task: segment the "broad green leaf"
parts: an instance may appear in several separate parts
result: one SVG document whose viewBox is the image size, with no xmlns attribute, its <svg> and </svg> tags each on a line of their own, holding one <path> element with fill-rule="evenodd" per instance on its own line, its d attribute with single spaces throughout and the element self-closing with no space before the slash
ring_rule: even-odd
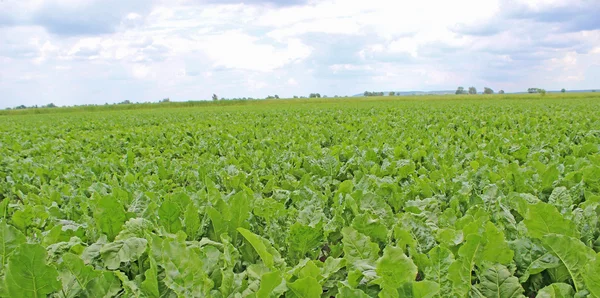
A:
<svg viewBox="0 0 600 298">
<path fill-rule="evenodd" d="M 122 263 L 130 262 L 136 260 L 146 251 L 147 245 L 147 240 L 142 238 L 129 238 L 124 240 L 120 240 L 106 244 L 101 248 L 100 253 L 101 258 L 102 258 L 107 269 L 112 270 L 118 269 Z"/>
<path fill-rule="evenodd" d="M 346 260 L 342 258 L 336 258 L 328 257 L 324 263 L 322 268 L 321 273 L 322 280 L 325 280 L 329 278 L 341 269 L 346 266 Z"/>
<path fill-rule="evenodd" d="M 95 298 L 99 297 L 106 298 L 113 297 L 119 293 L 122 290 L 121 283 L 114 273 L 109 271 L 102 271 L 98 277 L 92 280 L 88 284 L 86 293 L 91 293 L 86 297 Z"/>
<path fill-rule="evenodd" d="M 256 201 L 253 210 L 254 216 L 265 218 L 266 221 L 269 222 L 279 217 L 284 215 L 286 213 L 286 209 L 284 204 L 275 200 L 271 198 L 265 198 Z"/>
<path fill-rule="evenodd" d="M 365 262 L 375 262 L 379 256 L 379 248 L 377 244 L 371 242 L 369 238 L 350 227 L 347 227 L 342 230 L 343 240 L 342 238 L 344 257 L 347 261 L 347 265 L 353 268 L 364 268 L 360 263 Z"/>
<path fill-rule="evenodd" d="M 58 271 L 53 267 L 46 264 L 46 250 L 41 246 L 37 244 L 21 244 L 9 258 L 5 273 L 5 284 L 7 293 L 12 297 L 21 297 L 25 298 L 32 297 L 36 298 L 41 297 L 45 297 L 49 294 L 61 289 L 61 283 L 58 279 Z"/>
<path fill-rule="evenodd" d="M 280 271 L 275 271 L 263 274 L 260 281 L 260 287 L 256 295 L 257 298 L 266 298 L 279 297 L 282 293 L 286 291 L 286 283 Z"/>
<path fill-rule="evenodd" d="M 258 254 L 262 260 L 265 265 L 270 268 L 274 268 L 276 264 L 281 262 L 281 258 L 279 254 L 272 246 L 267 240 L 255 234 L 250 231 L 243 228 L 238 228 L 237 230 L 252 246 Z"/>
<path fill-rule="evenodd" d="M 548 203 L 558 208 L 561 213 L 567 212 L 572 210 L 575 203 L 569 192 L 566 187 L 558 187 L 554 189 L 548 199 Z"/>
<path fill-rule="evenodd" d="M 570 298 L 575 297 L 575 292 L 570 284 L 563 283 L 554 283 L 541 289 L 537 294 L 536 298 Z"/>
<path fill-rule="evenodd" d="M 320 280 L 320 272 L 321 272 L 320 268 L 316 265 L 316 261 L 312 260 L 309 260 L 304 267 L 298 271 L 298 275 L 297 273 L 298 278 L 310 277 L 314 277 L 315 279 Z"/>
<path fill-rule="evenodd" d="M 482 250 L 481 257 L 484 260 L 493 263 L 507 264 L 512 261 L 514 252 L 510 248 L 508 244 L 505 240 L 504 235 L 492 222 L 488 222 L 485 227 L 485 231 L 483 235 L 485 243 L 484 249 Z"/>
<path fill-rule="evenodd" d="M 124 273 L 121 271 L 117 270 L 112 272 L 114 273 L 114 274 L 121 282 L 122 287 L 126 296 L 131 297 L 141 297 L 142 293 L 138 285 L 135 281 L 130 280 L 128 276 Z"/>
<path fill-rule="evenodd" d="M 189 240 L 196 240 L 199 235 L 200 230 L 201 226 L 200 213 L 196 207 L 192 204 L 188 204 L 186 209 L 184 213 L 184 219 L 185 231 L 187 235 Z"/>
<path fill-rule="evenodd" d="M 487 269 L 480 277 L 479 275 L 479 283 L 476 288 L 484 297 L 511 298 L 523 297 L 524 290 L 519 282 L 518 278 L 513 276 L 505 266 L 497 264 Z"/>
<path fill-rule="evenodd" d="M 146 219 L 142 218 L 131 218 L 124 224 L 123 228 L 119 234 L 115 238 L 115 240 L 122 240 L 133 237 L 140 238 L 145 238 L 147 233 L 152 232 L 153 226 L 152 222 Z"/>
<path fill-rule="evenodd" d="M 181 215 L 181 210 L 178 204 L 169 200 L 163 202 L 158 210 L 159 222 L 166 230 L 169 233 L 176 233 L 182 229 L 182 225 L 180 217 Z"/>
<path fill-rule="evenodd" d="M 62 282 L 62 293 L 67 297 L 74 297 L 91 296 L 87 291 L 89 283 L 100 276 L 100 272 L 96 271 L 90 266 L 86 266 L 83 261 L 79 256 L 69 253 L 67 253 L 62 256 L 63 261 L 60 265 L 60 270 L 59 274 Z"/>
<path fill-rule="evenodd" d="M 592 295 L 596 297 L 600 297 L 600 254 L 596 254 L 594 261 L 588 263 L 583 270 L 582 274 L 585 285 L 587 289 Z"/>
<path fill-rule="evenodd" d="M 253 198 L 248 190 L 244 190 L 237 193 L 233 196 L 228 204 L 230 206 L 229 213 L 230 217 L 228 219 L 230 222 L 231 226 L 232 238 L 235 234 L 235 230 L 240 227 L 244 227 L 244 224 L 250 216 L 251 212 L 251 202 Z"/>
<path fill-rule="evenodd" d="M 107 236 L 109 241 L 114 240 L 121 230 L 123 225 L 126 221 L 127 217 L 122 205 L 117 199 L 111 196 L 105 196 L 100 198 L 95 206 L 94 213 L 94 220 L 99 231 Z"/>
<path fill-rule="evenodd" d="M 401 224 L 403 225 L 403 229 L 405 229 L 410 232 L 411 236 L 417 241 L 417 245 L 415 249 L 420 252 L 427 252 L 431 249 L 437 245 L 435 238 L 434 233 L 431 227 L 426 223 L 424 219 L 412 214 L 407 213 L 403 214 Z"/>
<path fill-rule="evenodd" d="M 466 297 L 470 290 L 472 282 L 472 271 L 475 265 L 481 257 L 481 251 L 484 245 L 481 236 L 475 234 L 471 234 L 467 238 L 466 242 L 461 246 L 458 252 L 458 257 L 450 267 L 448 271 L 449 275 L 449 279 L 453 282 L 453 288 L 455 293 L 460 297 Z"/>
<path fill-rule="evenodd" d="M 103 246 L 107 243 L 107 239 L 106 235 L 103 235 L 94 243 L 85 248 L 81 255 L 81 257 L 85 264 L 89 264 L 94 262 L 96 259 L 100 257 L 100 252 Z"/>
<path fill-rule="evenodd" d="M 157 265 L 163 268 L 165 274 L 163 280 L 166 286 L 179 296 L 188 297 L 207 296 L 214 284 L 212 280 L 208 278 L 202 259 L 196 250 L 186 247 L 183 239 L 161 238 L 153 235 L 151 252 L 153 257 L 156 261 Z"/>
<path fill-rule="evenodd" d="M 0 243 L 2 247 L 0 251 L 0 271 L 2 271 L 7 260 L 7 259 L 18 246 L 26 242 L 25 236 L 17 229 L 12 226 L 5 223 L 6 222 L 0 222 Z"/>
<path fill-rule="evenodd" d="M 559 258 L 567 270 L 570 277 L 574 283 L 576 293 L 584 289 L 584 285 L 583 274 L 585 266 L 595 258 L 595 252 L 577 239 L 563 235 L 551 234 L 547 234 L 542 240 L 545 248 Z"/>
<path fill-rule="evenodd" d="M 553 254 L 547 251 L 541 245 L 539 245 L 528 238 L 520 238 L 510 243 L 510 245 L 515 251 L 514 259 L 517 266 L 517 272 L 520 276 L 519 278 L 522 283 L 526 282 L 531 275 L 537 274 L 547 269 L 555 268 L 561 265 L 560 259 Z"/>
<path fill-rule="evenodd" d="M 376 272 L 382 279 L 381 284 L 383 288 L 391 288 L 395 289 L 407 282 L 414 281 L 418 271 L 417 267 L 410 258 L 405 255 L 402 249 L 397 247 L 387 246 L 383 252 L 383 256 L 377 261 Z"/>
<path fill-rule="evenodd" d="M 363 291 L 359 289 L 353 289 L 346 286 L 341 286 L 339 289 L 339 294 L 335 297 L 340 298 L 370 298 L 370 296 L 368 295 Z"/>
<path fill-rule="evenodd" d="M 427 267 L 424 271 L 426 280 L 430 280 L 435 282 L 440 286 L 440 291 L 437 297 L 441 297 L 443 293 L 452 293 L 452 283 L 449 276 L 449 269 L 451 265 L 454 261 L 454 257 L 451 251 L 445 248 L 439 246 L 434 248 L 429 252 L 429 256 L 431 261 L 431 266 Z"/>
<path fill-rule="evenodd" d="M 18 210 L 12 215 L 11 222 L 14 226 L 23 232 L 27 233 L 28 229 L 35 228 L 40 228 L 44 226 L 49 217 L 49 215 L 44 205 L 25 205 L 23 208 Z"/>
<path fill-rule="evenodd" d="M 315 258 L 316 255 L 320 250 L 323 239 L 323 233 L 318 229 L 296 222 L 290 227 L 288 236 L 286 240 L 289 250 L 290 257 L 294 260 L 303 259 L 307 253 L 310 253 L 311 258 Z"/>
<path fill-rule="evenodd" d="M 462 243 L 464 239 L 463 231 L 461 230 L 456 230 L 448 228 L 444 228 L 446 229 L 440 229 L 437 231 L 436 240 L 441 244 L 439 245 L 443 245 L 447 247 L 451 247 L 456 246 Z"/>
<path fill-rule="evenodd" d="M 214 235 L 217 240 L 219 236 L 224 233 L 228 233 L 228 224 L 223 217 L 223 215 L 216 209 L 212 207 L 207 207 L 206 211 L 211 221 L 212 226 Z M 230 237 L 233 235 L 229 235 Z"/>
<path fill-rule="evenodd" d="M 579 234 L 576 225 L 571 221 L 563 217 L 563 215 L 558 212 L 555 207 L 549 204 L 541 202 L 538 202 L 537 204 L 529 206 L 527 214 L 524 223 L 527 228 L 529 236 L 533 238 L 541 238 L 548 234 L 559 234 L 579 239 Z"/>
<path fill-rule="evenodd" d="M 323 291 L 322 288 L 316 279 L 312 277 L 306 277 L 296 280 L 295 282 L 287 284 L 289 289 L 286 297 L 309 298 L 320 298 Z"/>
<path fill-rule="evenodd" d="M 552 268 L 547 269 L 546 271 L 551 282 L 558 283 L 570 283 L 572 279 L 571 274 L 568 268 L 562 263 L 560 263 L 559 266 Z"/>
<path fill-rule="evenodd" d="M 379 256 L 379 246 L 376 244 L 371 242 L 368 236 L 366 236 L 358 232 L 354 228 L 346 227 L 342 230 L 342 239 L 344 255 L 347 267 L 350 272 L 348 278 L 352 283 L 357 282 L 364 276 L 369 282 L 377 277 L 375 271 L 376 265 L 376 261 Z"/>
<path fill-rule="evenodd" d="M 430 298 L 437 297 L 444 294 L 440 292 L 440 287 L 436 282 L 430 281 L 424 280 L 426 281 L 412 282 L 405 283 L 402 287 L 398 289 L 399 297 L 406 298 Z"/>
<path fill-rule="evenodd" d="M 555 166 L 549 166 L 547 170 L 542 174 L 542 190 L 547 189 L 552 189 L 554 182 L 558 180 L 559 176 L 559 171 L 557 167 Z"/>
<path fill-rule="evenodd" d="M 156 298 L 160 297 L 158 281 L 158 271 L 156 262 L 152 256 L 149 256 L 148 260 L 151 267 L 145 271 L 144 276 L 144 280 L 140 286 L 141 291 L 148 297 Z"/>
<path fill-rule="evenodd" d="M 356 229 L 357 231 L 370 237 L 374 241 L 378 241 L 384 243 L 387 241 L 388 230 L 384 224 L 375 216 L 365 213 L 356 216 L 352 222 L 352 227 Z"/>
</svg>

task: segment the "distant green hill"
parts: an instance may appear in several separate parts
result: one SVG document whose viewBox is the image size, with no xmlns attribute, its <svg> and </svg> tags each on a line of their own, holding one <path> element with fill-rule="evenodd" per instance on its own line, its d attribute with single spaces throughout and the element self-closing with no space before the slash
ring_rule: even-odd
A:
<svg viewBox="0 0 600 298">
<path fill-rule="evenodd" d="M 390 92 L 395 92 L 396 95 L 403 96 L 426 95 L 444 95 L 455 94 L 456 90 L 439 90 L 435 91 L 384 91 L 384 95 L 389 95 Z M 596 89 L 576 90 L 566 90 L 567 93 L 581 93 L 596 92 L 600 92 L 600 88 Z M 525 91 L 523 92 L 506 92 L 506 94 L 525 94 L 529 93 Z M 551 90 L 546 93 L 561 93 L 561 90 Z M 363 93 L 352 95 L 358 97 L 363 96 Z M 479 94 L 483 94 L 481 91 Z"/>
</svg>

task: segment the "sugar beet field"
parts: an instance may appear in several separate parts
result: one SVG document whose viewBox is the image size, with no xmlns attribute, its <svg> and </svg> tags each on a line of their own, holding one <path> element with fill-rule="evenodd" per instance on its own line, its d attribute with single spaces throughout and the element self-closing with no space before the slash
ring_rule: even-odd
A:
<svg viewBox="0 0 600 298">
<path fill-rule="evenodd" d="M 176 104 L 142 109 L 55 110 L 39 114 L 7 113 L 0 115 L 0 297 L 299 297 L 303 298 L 334 297 L 600 297 L 600 100 L 600 95 L 591 94 L 397 98 L 289 100 L 180 107 Z"/>
</svg>

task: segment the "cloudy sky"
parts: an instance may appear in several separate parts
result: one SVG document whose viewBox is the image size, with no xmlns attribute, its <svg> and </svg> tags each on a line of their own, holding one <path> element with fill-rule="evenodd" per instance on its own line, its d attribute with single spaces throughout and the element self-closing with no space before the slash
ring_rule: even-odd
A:
<svg viewBox="0 0 600 298">
<path fill-rule="evenodd" d="M 316 92 L 328 95 L 350 95 L 369 90 L 453 90 L 458 86 L 522 91 L 530 87 L 580 89 L 600 88 L 600 0 L 324 0 L 247 0 L 242 3 L 230 0 L 0 0 L 0 107 L 54 103 L 60 105 L 113 103 L 128 100 L 135 102 L 156 101 L 166 97 L 179 101 L 209 99 L 214 92 L 222 97 L 264 97 L 273 93 L 285 97 Z"/>
</svg>

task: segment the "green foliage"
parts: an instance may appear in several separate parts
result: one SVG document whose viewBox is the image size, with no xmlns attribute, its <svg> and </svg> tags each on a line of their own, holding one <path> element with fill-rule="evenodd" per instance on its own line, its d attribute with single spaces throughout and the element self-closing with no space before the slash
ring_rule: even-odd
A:
<svg viewBox="0 0 600 298">
<path fill-rule="evenodd" d="M 97 228 L 99 232 L 106 235 L 110 240 L 114 239 L 121 229 L 126 220 L 127 220 L 125 212 L 120 202 L 114 196 L 104 196 L 98 200 L 93 213 Z"/>
<path fill-rule="evenodd" d="M 170 201 L 163 202 L 158 210 L 159 222 L 165 229 L 169 233 L 176 233 L 182 229 L 182 225 L 180 217 L 182 212 L 178 204 L 174 202 Z"/>
<path fill-rule="evenodd" d="M 523 222 L 527 228 L 528 235 L 533 238 L 541 238 L 549 234 L 559 234 L 579 238 L 579 233 L 574 223 L 570 220 L 566 219 L 557 211 L 555 206 L 543 202 L 539 202 L 536 204 L 530 206 Z"/>
<path fill-rule="evenodd" d="M 568 236 L 555 234 L 549 234 L 544 236 L 543 241 L 544 247 L 551 253 L 560 259 L 561 263 L 566 269 L 569 279 L 573 282 L 576 293 L 584 289 L 584 273 L 587 265 L 594 260 L 596 256 L 593 250 L 577 239 Z"/>
<path fill-rule="evenodd" d="M 61 113 L 78 109 L 36 109 L 48 114 L 26 115 L 31 109 L 12 111 L 0 119 L 0 297 L 259 297 L 600 297 L 600 153 L 598 128 L 600 104 L 597 94 L 548 94 L 544 98 L 527 95 L 484 96 L 480 97 L 457 96 L 447 100 L 429 96 L 396 98 L 375 96 L 362 98 L 246 102 L 221 100 L 184 109 L 184 103 L 163 102 L 160 109 L 134 104 L 103 108 L 106 113 Z"/>
<path fill-rule="evenodd" d="M 102 258 L 107 269 L 111 270 L 115 270 L 119 268 L 121 264 L 137 260 L 145 251 L 147 247 L 147 243 L 146 239 L 140 238 L 132 238 L 134 237 L 105 244 L 101 249 L 100 252 L 101 259 Z"/>
<path fill-rule="evenodd" d="M 0 241 L 1 245 L 0 256 L 0 268 L 3 268 L 7 261 L 8 257 L 22 244 L 26 242 L 26 237 L 18 230 L 12 226 L 2 222 L 0 224 Z"/>
<path fill-rule="evenodd" d="M 61 283 L 58 279 L 58 273 L 56 269 L 46 263 L 46 250 L 41 246 L 37 244 L 21 244 L 14 254 L 9 257 L 4 277 L 6 290 L 9 297 L 44 297 L 53 292 L 58 291 L 61 287 Z"/>
<path fill-rule="evenodd" d="M 383 250 L 383 256 L 377 261 L 376 270 L 377 275 L 381 278 L 380 283 L 383 288 L 392 288 L 396 289 L 405 283 L 410 282 L 415 280 L 418 268 L 417 267 L 410 258 L 405 255 L 401 248 L 388 246 Z"/>
<path fill-rule="evenodd" d="M 564 283 L 554 283 L 541 289 L 536 297 L 543 298 L 568 298 L 575 297 L 575 293 L 571 285 Z"/>
<path fill-rule="evenodd" d="M 483 297 L 513 298 L 520 297 L 524 297 L 524 291 L 517 277 L 512 276 L 511 272 L 503 265 L 494 265 L 485 271 L 479 278 L 480 283 L 476 286 L 476 290 Z"/>
</svg>

